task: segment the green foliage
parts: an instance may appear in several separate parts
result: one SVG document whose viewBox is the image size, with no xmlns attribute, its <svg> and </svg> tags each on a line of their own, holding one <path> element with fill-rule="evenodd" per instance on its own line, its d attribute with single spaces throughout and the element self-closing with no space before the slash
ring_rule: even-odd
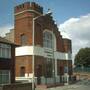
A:
<svg viewBox="0 0 90 90">
<path fill-rule="evenodd" d="M 75 65 L 82 65 L 86 67 L 90 66 L 90 48 L 81 48 L 77 54 L 76 54 L 75 58 L 74 62 L 75 60 Z"/>
</svg>

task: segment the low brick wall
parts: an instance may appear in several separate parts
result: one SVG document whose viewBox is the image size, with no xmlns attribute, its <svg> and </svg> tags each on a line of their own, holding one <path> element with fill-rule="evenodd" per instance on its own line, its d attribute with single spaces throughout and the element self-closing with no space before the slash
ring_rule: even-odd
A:
<svg viewBox="0 0 90 90">
<path fill-rule="evenodd" d="M 80 80 L 82 78 L 90 79 L 90 73 L 83 72 L 81 73 L 82 72 L 78 72 L 73 74 L 76 75 L 79 79 Z"/>
<path fill-rule="evenodd" d="M 22 83 L 24 84 L 20 83 L 16 83 L 14 84 L 6 85 L 2 85 L 0 86 L 0 90 L 32 90 L 32 84 L 30 83 Z"/>
<path fill-rule="evenodd" d="M 0 86 L 0 90 L 3 90 L 2 87 L 3 86 Z"/>
</svg>

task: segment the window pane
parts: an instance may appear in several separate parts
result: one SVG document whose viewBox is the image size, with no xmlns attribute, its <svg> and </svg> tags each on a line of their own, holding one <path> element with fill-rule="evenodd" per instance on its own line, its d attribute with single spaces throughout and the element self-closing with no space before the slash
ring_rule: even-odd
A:
<svg viewBox="0 0 90 90">
<path fill-rule="evenodd" d="M 27 36 L 23 34 L 21 36 L 21 45 L 26 45 L 27 43 Z"/>
<path fill-rule="evenodd" d="M 3 58 L 11 58 L 11 45 L 7 45 L 7 44 L 0 43 L 0 57 Z"/>
<path fill-rule="evenodd" d="M 52 34 L 48 32 L 44 32 L 43 37 L 43 46 L 48 48 L 52 48 Z"/>
<path fill-rule="evenodd" d="M 0 85 L 2 82 L 2 75 L 0 73 Z"/>
<path fill-rule="evenodd" d="M 6 84 L 10 82 L 10 81 L 9 78 L 10 80 L 9 75 L 9 71 L 7 70 L 0 70 L 0 84 Z"/>
</svg>

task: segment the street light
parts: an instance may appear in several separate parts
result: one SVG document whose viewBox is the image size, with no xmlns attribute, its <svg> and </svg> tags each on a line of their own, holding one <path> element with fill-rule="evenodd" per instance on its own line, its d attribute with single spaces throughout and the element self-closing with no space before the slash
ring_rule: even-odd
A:
<svg viewBox="0 0 90 90">
<path fill-rule="evenodd" d="M 65 76 L 66 80 L 65 86 L 66 85 L 70 84 L 69 83 L 69 59 L 71 59 L 70 55 L 71 53 L 69 50 L 68 53 L 66 55 L 67 62 L 65 63 L 67 64 L 66 67 L 66 72 L 65 70 L 66 74 Z"/>
<path fill-rule="evenodd" d="M 33 30 L 33 35 L 32 33 L 33 37 L 32 43 L 33 47 L 33 51 L 32 60 L 32 90 L 34 90 L 34 80 L 35 82 L 34 77 L 35 77 L 34 74 L 35 74 L 34 69 L 34 64 L 35 60 L 33 59 L 35 59 L 34 54 L 34 48 L 35 44 L 33 43 L 35 43 L 34 39 L 35 29 L 35 20 L 39 19 L 39 18 L 47 15 L 47 14 L 51 14 L 51 12 L 49 10 L 48 13 L 46 14 L 42 14 L 39 16 L 33 18 L 33 28 L 32 26 Z"/>
<path fill-rule="evenodd" d="M 40 17 L 44 15 L 39 15 L 41 16 L 34 17 L 33 20 L 33 28 L 32 26 L 33 30 L 33 35 L 32 33 L 33 37 L 32 43 L 33 47 L 33 51 L 32 60 L 32 90 L 33 90 L 36 88 L 34 87 L 35 79 L 34 76 L 35 78 L 34 66 L 35 61 L 34 58 L 35 60 L 34 53 L 34 45 L 35 47 L 34 41 L 35 37 L 34 39 L 35 29 L 35 20 L 36 20 Z"/>
<path fill-rule="evenodd" d="M 56 79 L 55 66 L 56 61 L 55 63 L 54 53 L 55 48 L 54 50 L 55 47 L 54 46 L 55 41 L 54 43 L 54 34 L 53 25 L 52 28 L 52 40 L 53 38 L 52 43 L 53 55 L 53 63 L 52 61 L 53 69 L 53 80 L 56 87 Z"/>
</svg>

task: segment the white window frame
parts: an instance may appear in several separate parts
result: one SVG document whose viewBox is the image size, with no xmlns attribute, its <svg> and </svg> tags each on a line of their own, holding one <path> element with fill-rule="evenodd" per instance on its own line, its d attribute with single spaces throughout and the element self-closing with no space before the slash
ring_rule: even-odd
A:
<svg viewBox="0 0 90 90">
<path fill-rule="evenodd" d="M 11 45 L 6 44 L 2 43 L 0 43 L 0 58 L 11 58 Z"/>
<path fill-rule="evenodd" d="M 10 71 L 11 70 L 0 70 L 0 74 L 1 80 L 2 80 L 0 84 L 10 84 L 11 83 L 11 79 L 10 76 L 11 78 Z M 4 78 L 6 78 L 7 78 L 8 75 L 8 79 L 9 80 L 3 83 Z M 6 77 L 5 77 L 5 76 L 6 76 Z"/>
</svg>

